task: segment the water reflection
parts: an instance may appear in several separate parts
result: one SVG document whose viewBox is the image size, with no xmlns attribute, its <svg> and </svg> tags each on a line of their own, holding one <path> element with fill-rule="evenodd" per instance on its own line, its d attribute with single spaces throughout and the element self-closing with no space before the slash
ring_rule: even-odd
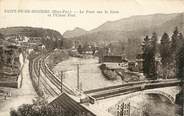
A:
<svg viewBox="0 0 184 116">
<path fill-rule="evenodd" d="M 171 101 L 164 96 L 157 94 L 147 94 L 145 95 L 144 96 L 144 100 L 139 103 L 140 104 L 138 108 L 136 108 L 141 110 L 139 111 L 134 110 L 134 111 L 131 116 L 175 116 L 175 104 L 172 104 Z"/>
</svg>

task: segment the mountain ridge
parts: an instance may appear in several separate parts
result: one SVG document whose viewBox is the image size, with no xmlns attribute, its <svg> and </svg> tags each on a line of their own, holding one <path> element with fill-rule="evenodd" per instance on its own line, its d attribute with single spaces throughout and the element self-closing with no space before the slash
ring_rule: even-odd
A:
<svg viewBox="0 0 184 116">
<path fill-rule="evenodd" d="M 174 13 L 166 14 L 160 13 L 145 15 L 139 15 L 131 16 L 126 18 L 122 18 L 118 20 L 112 21 L 108 21 L 97 27 L 89 31 L 88 31 L 84 34 L 77 35 L 70 38 L 68 39 L 75 40 L 79 40 L 94 41 L 92 40 L 99 41 L 106 41 L 104 40 L 111 41 L 117 41 L 121 40 L 123 41 L 127 41 L 127 39 L 134 36 L 134 37 L 138 37 L 141 38 L 146 35 L 148 35 L 154 32 L 158 33 L 158 35 L 160 35 L 165 32 L 171 33 L 177 25 L 179 28 L 179 29 L 183 31 L 184 29 L 184 12 L 180 12 L 182 13 Z"/>
<path fill-rule="evenodd" d="M 77 27 L 72 30 L 68 30 L 63 33 L 63 37 L 66 38 L 70 38 L 78 36 L 83 35 L 87 33 L 87 31 L 81 28 Z"/>
</svg>

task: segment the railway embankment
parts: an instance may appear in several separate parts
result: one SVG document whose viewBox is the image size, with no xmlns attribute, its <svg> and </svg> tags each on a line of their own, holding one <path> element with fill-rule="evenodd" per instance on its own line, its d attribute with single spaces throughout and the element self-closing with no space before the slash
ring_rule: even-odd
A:
<svg viewBox="0 0 184 116">
<path fill-rule="evenodd" d="M 49 63 L 57 63 L 51 59 L 56 57 L 52 57 L 54 53 L 54 55 L 58 54 L 54 52 L 50 52 L 40 53 L 42 54 L 34 52 L 30 57 L 29 70 L 32 81 L 32 83 L 38 95 L 42 97 L 48 97 L 48 99 L 52 98 L 59 95 L 61 92 L 61 84 L 62 84 L 63 90 L 64 91 L 65 91 L 72 94 L 74 92 L 64 84 L 65 83 L 61 83 L 61 77 L 57 75 L 55 75 L 52 71 L 52 65 L 49 66 L 48 62 Z M 61 60 L 65 59 L 66 57 L 67 56 L 64 56 L 65 58 L 60 58 L 59 60 Z M 57 62 L 58 61 L 57 57 L 58 58 L 60 56 L 57 56 L 56 60 L 57 58 Z M 57 50 L 56 52 L 58 52 Z"/>
<path fill-rule="evenodd" d="M 35 90 L 38 95 L 39 96 L 43 96 L 43 92 L 38 86 L 38 79 L 35 71 L 37 71 L 38 74 L 39 72 L 39 64 L 34 64 L 39 61 L 36 61 L 42 56 L 39 56 L 39 53 L 33 52 L 29 55 L 28 60 L 29 58 L 29 73 L 32 83 L 33 86 Z M 33 70 L 36 68 L 38 70 Z M 35 66 L 37 67 L 34 67 Z"/>
</svg>

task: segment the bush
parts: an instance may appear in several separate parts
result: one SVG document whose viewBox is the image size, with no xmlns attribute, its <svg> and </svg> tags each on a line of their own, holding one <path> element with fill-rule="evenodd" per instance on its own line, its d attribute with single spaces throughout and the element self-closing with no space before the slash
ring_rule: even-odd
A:
<svg viewBox="0 0 184 116">
<path fill-rule="evenodd" d="M 10 114 L 10 116 L 63 116 L 63 113 L 58 109 L 53 109 L 52 107 L 48 106 L 48 104 L 46 100 L 42 98 L 38 98 L 35 100 L 33 100 L 33 104 L 24 104 L 20 106 L 19 107 L 17 110 L 13 109 L 11 109 Z"/>
<path fill-rule="evenodd" d="M 53 55 L 49 55 L 49 56 L 46 60 L 47 65 L 52 68 L 54 66 L 64 60 L 68 59 L 69 57 L 68 52 L 66 51 L 60 50 L 56 50 L 51 54 Z"/>
</svg>

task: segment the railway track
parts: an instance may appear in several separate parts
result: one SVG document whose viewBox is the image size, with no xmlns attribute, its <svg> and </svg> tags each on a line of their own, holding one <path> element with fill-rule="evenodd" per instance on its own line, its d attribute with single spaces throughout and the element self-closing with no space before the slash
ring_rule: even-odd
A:
<svg viewBox="0 0 184 116">
<path fill-rule="evenodd" d="M 59 94 L 54 90 L 54 89 L 48 82 L 45 77 L 42 76 L 40 72 L 41 66 L 41 62 L 43 57 L 46 57 L 41 55 L 37 57 L 33 60 L 33 65 L 32 63 L 33 69 L 32 67 L 33 71 L 33 74 L 34 72 L 35 76 L 39 82 L 39 86 L 43 88 L 41 89 L 44 89 L 44 92 L 48 95 L 53 97 Z"/>
<path fill-rule="evenodd" d="M 45 62 L 45 59 L 49 56 L 47 55 L 46 57 L 42 59 L 41 68 L 46 77 L 50 80 L 50 82 L 54 85 L 60 90 L 61 88 L 61 84 L 62 84 L 62 89 L 63 91 L 73 95 L 75 95 L 75 93 L 71 90 L 73 89 L 71 89 L 63 83 L 61 83 L 61 80 L 59 76 L 58 78 L 50 69 Z"/>
<path fill-rule="evenodd" d="M 53 97 L 58 96 L 61 92 L 60 93 L 61 87 L 61 83 L 62 85 L 62 89 L 63 91 L 73 95 L 75 95 L 75 93 L 68 87 L 63 83 L 62 84 L 60 78 L 55 75 L 54 74 L 49 68 L 45 62 L 45 60 L 50 54 L 51 53 L 46 53 L 48 54 L 41 55 L 37 57 L 33 60 L 32 69 L 33 67 L 33 72 L 35 75 L 38 81 L 39 80 L 40 80 L 40 84 L 43 88 L 41 89 L 44 89 L 46 94 Z M 42 71 L 42 76 L 41 74 Z"/>
</svg>

